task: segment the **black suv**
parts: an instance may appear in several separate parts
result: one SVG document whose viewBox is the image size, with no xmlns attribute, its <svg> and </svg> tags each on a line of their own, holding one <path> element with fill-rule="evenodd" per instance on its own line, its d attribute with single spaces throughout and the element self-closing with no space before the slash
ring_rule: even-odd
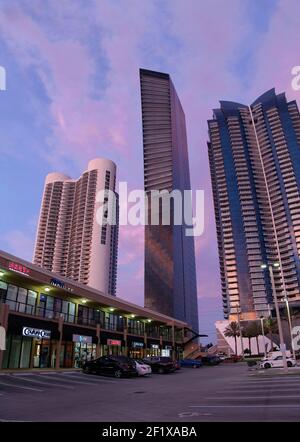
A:
<svg viewBox="0 0 300 442">
<path fill-rule="evenodd" d="M 172 359 L 168 357 L 148 357 L 143 359 L 145 363 L 151 366 L 153 374 L 154 373 L 160 373 L 160 374 L 173 372 L 176 370 L 176 366 Z"/>
<path fill-rule="evenodd" d="M 103 356 L 94 360 L 84 363 L 83 368 L 83 373 L 91 373 L 107 375 L 111 375 L 117 378 L 124 376 L 137 376 L 138 374 L 133 360 L 127 357 L 123 356 Z"/>
</svg>

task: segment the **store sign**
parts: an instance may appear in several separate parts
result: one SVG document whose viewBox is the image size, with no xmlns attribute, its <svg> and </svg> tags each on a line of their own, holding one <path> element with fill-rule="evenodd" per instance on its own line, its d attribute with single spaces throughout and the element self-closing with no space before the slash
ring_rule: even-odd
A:
<svg viewBox="0 0 300 442">
<path fill-rule="evenodd" d="M 159 349 L 160 348 L 158 344 L 151 344 L 151 348 L 154 349 Z"/>
<path fill-rule="evenodd" d="M 92 344 L 92 337 L 90 336 L 86 336 L 73 334 L 73 342 L 77 343 L 81 343 Z"/>
<path fill-rule="evenodd" d="M 56 287 L 63 288 L 65 287 L 65 284 L 61 281 L 55 278 L 53 278 L 50 280 L 50 284 Z"/>
<path fill-rule="evenodd" d="M 121 340 L 107 339 L 107 345 L 116 346 L 121 346 L 122 343 Z"/>
<path fill-rule="evenodd" d="M 143 348 L 144 347 L 144 343 L 140 342 L 133 342 L 132 344 L 134 348 L 139 348 L 137 347 Z"/>
<path fill-rule="evenodd" d="M 52 278 L 50 281 L 50 284 L 53 286 L 64 289 L 69 291 L 73 291 L 74 289 L 68 286 L 62 281 L 56 278 Z"/>
<path fill-rule="evenodd" d="M 9 262 L 9 270 L 19 273 L 20 273 L 26 276 L 29 276 L 30 272 L 30 269 L 29 269 L 23 265 L 18 263 L 13 262 Z"/>
<path fill-rule="evenodd" d="M 39 329 L 28 327 L 23 327 L 22 334 L 23 336 L 35 338 L 40 339 L 50 339 L 51 335 L 51 331 L 47 330 Z"/>
</svg>

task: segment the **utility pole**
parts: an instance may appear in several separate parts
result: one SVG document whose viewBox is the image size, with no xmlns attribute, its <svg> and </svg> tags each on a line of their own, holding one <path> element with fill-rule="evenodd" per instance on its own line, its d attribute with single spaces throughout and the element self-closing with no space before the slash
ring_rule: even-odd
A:
<svg viewBox="0 0 300 442">
<path fill-rule="evenodd" d="M 280 349 L 282 353 L 283 361 L 283 370 L 284 372 L 288 372 L 287 360 L 286 355 L 286 347 L 283 336 L 282 325 L 281 321 L 279 308 L 278 303 L 274 278 L 273 267 L 272 265 L 268 265 L 271 282 L 273 295 L 273 299 L 274 301 L 277 320 L 279 334 L 280 342 Z"/>
<path fill-rule="evenodd" d="M 236 305 L 237 311 L 237 315 L 239 330 L 240 334 L 241 350 L 242 356 L 244 359 L 244 352 L 243 341 L 241 325 L 240 318 L 240 309 L 238 305 Z"/>
</svg>

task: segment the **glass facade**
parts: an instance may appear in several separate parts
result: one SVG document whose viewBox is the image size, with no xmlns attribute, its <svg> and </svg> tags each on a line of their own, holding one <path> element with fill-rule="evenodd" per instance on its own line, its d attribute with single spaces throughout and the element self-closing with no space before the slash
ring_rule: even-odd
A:
<svg viewBox="0 0 300 442">
<path fill-rule="evenodd" d="M 261 96 L 250 106 L 222 100 L 220 109 L 214 109 L 214 118 L 208 121 L 210 141 L 208 146 L 214 202 L 218 243 L 224 314 L 226 319 L 238 309 L 243 313 L 257 317 L 269 315 L 269 306 L 273 301 L 273 297 L 269 274 L 261 268 L 261 264 L 279 263 L 279 268 L 274 271 L 276 294 L 279 300 L 286 295 L 292 303 L 300 300 L 300 117 L 296 101 L 288 102 L 284 94 L 276 95 L 274 88 Z"/>
<path fill-rule="evenodd" d="M 6 349 L 3 354 L 2 368 L 8 369 L 49 368 L 56 368 L 59 357 L 59 367 L 72 368 L 80 368 L 85 360 L 96 358 L 96 355 L 128 355 L 134 357 L 142 357 L 148 354 L 154 354 L 159 355 L 164 348 L 161 344 L 162 339 L 166 345 L 172 346 L 172 328 L 168 326 L 163 326 L 153 321 L 116 313 L 111 307 L 93 307 L 77 302 L 67 294 L 64 298 L 62 293 L 60 297 L 57 286 L 50 294 L 31 289 L 27 279 L 24 288 L 19 284 L 21 278 L 17 277 L 18 285 L 11 276 L 8 282 L 4 278 L 0 282 L 0 303 L 9 306 L 8 326 L 6 336 Z M 100 339 L 99 343 L 96 334 L 98 323 L 100 327 Z M 62 333 L 60 336 L 59 321 L 62 317 Z"/>
<path fill-rule="evenodd" d="M 190 179 L 185 117 L 181 104 L 170 76 L 167 74 L 140 69 L 140 74 L 143 128 L 144 174 L 145 190 L 149 195 L 151 191 L 174 190 L 183 191 L 190 190 Z M 150 222 L 145 227 L 145 306 L 151 309 L 186 322 L 197 332 L 199 328 L 198 316 L 194 238 L 186 235 L 185 218 L 181 225 L 174 225 L 174 219 L 173 208 L 171 208 L 170 221 L 169 225 L 163 225 L 162 220 L 164 213 L 163 205 L 158 201 L 159 220 L 157 225 Z M 153 199 L 149 200 L 147 216 L 150 221 L 154 210 Z"/>
</svg>

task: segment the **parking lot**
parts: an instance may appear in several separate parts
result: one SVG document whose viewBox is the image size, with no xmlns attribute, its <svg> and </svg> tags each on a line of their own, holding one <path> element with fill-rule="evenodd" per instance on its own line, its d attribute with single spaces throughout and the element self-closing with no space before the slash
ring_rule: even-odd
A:
<svg viewBox="0 0 300 442">
<path fill-rule="evenodd" d="M 245 364 L 229 364 L 210 367 L 203 367 L 199 369 L 185 368 L 171 374 L 160 375 L 156 374 L 146 378 L 118 379 L 102 376 L 82 374 L 78 372 L 29 374 L 23 373 L 0 375 L 0 421 L 130 421 L 175 421 L 179 422 L 190 421 L 277 421 L 298 421 L 300 413 L 300 375 L 285 377 L 276 372 L 274 376 L 260 376 L 248 370 Z"/>
</svg>

